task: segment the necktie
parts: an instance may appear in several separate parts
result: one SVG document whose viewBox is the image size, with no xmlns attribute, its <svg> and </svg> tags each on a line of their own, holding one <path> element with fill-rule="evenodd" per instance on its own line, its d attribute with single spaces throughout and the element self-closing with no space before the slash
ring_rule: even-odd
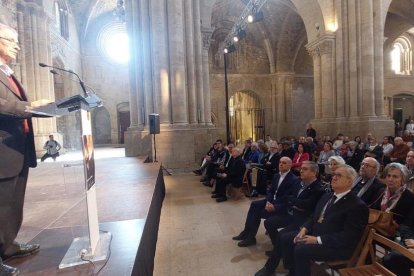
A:
<svg viewBox="0 0 414 276">
<path fill-rule="evenodd" d="M 323 209 L 318 219 L 318 223 L 323 223 L 325 216 L 326 211 L 333 206 L 337 198 L 334 194 L 326 204 Z"/>
<path fill-rule="evenodd" d="M 24 98 L 21 91 L 20 91 L 19 87 L 16 82 L 14 78 L 13 79 L 12 75 L 11 75 L 7 77 L 9 83 L 13 89 L 15 94 L 21 98 Z M 27 133 L 30 131 L 28 124 L 28 123 L 27 119 L 24 119 L 24 132 Z"/>
<path fill-rule="evenodd" d="M 326 209 L 327 210 L 333 206 L 337 198 L 334 194 L 328 203 Z"/>
</svg>

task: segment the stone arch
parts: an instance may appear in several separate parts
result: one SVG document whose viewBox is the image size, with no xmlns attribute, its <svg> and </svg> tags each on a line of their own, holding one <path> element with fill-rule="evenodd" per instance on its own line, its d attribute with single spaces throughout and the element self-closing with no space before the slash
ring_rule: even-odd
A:
<svg viewBox="0 0 414 276">
<path fill-rule="evenodd" d="M 235 140 L 236 144 L 240 144 L 244 142 L 244 140 L 251 137 L 253 140 L 264 139 L 265 134 L 264 132 L 265 126 L 264 113 L 259 95 L 253 91 L 249 90 L 242 90 L 234 93 L 229 100 L 229 110 L 230 126 L 231 140 Z"/>
<path fill-rule="evenodd" d="M 111 131 L 110 114 L 106 108 L 102 106 L 97 108 L 93 110 L 92 115 L 92 131 L 94 138 L 94 143 L 97 144 L 110 144 L 111 142 Z"/>
</svg>

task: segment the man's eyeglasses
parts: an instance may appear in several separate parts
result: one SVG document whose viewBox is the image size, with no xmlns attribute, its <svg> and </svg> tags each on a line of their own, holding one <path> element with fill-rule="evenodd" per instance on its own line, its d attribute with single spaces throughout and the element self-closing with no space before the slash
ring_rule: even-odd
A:
<svg viewBox="0 0 414 276">
<path fill-rule="evenodd" d="M 368 164 L 368 163 L 363 162 L 359 165 L 361 165 L 361 167 L 367 167 L 376 168 L 376 166 Z"/>
<path fill-rule="evenodd" d="M 7 41 L 16 45 L 19 45 L 19 42 L 12 39 L 7 38 L 3 37 L 0 37 L 0 39 L 6 40 Z"/>
</svg>

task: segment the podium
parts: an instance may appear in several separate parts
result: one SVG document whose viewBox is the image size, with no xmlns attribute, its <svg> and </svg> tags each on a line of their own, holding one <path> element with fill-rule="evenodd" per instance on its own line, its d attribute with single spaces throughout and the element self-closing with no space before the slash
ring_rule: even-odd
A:
<svg viewBox="0 0 414 276">
<path fill-rule="evenodd" d="M 87 224 L 87 235 L 74 238 L 67 252 L 59 265 L 59 269 L 62 269 L 91 262 L 106 260 L 108 258 L 111 236 L 111 232 L 103 232 L 99 230 L 96 194 L 94 152 L 90 110 L 103 105 L 101 101 L 95 94 L 86 94 L 86 96 L 80 95 L 76 95 L 42 106 L 32 109 L 31 112 L 39 115 L 61 117 L 73 112 L 79 112 L 80 116 L 81 134 L 80 132 L 83 157 L 84 187 L 83 194 L 86 198 Z"/>
</svg>

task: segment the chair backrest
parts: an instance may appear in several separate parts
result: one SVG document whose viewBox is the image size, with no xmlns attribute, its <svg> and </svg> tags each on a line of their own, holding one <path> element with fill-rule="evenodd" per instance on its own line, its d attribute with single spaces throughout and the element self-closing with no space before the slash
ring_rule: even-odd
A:
<svg viewBox="0 0 414 276">
<path fill-rule="evenodd" d="M 390 250 L 393 250 L 399 253 L 414 262 L 414 254 L 406 248 L 395 242 L 387 238 L 386 238 L 379 234 L 373 229 L 371 229 L 368 236 L 360 255 L 356 266 L 361 266 L 365 264 L 368 253 L 369 252 L 372 263 L 379 265 L 381 265 L 377 260 L 376 249 L 376 245 L 387 248 Z"/>
</svg>

